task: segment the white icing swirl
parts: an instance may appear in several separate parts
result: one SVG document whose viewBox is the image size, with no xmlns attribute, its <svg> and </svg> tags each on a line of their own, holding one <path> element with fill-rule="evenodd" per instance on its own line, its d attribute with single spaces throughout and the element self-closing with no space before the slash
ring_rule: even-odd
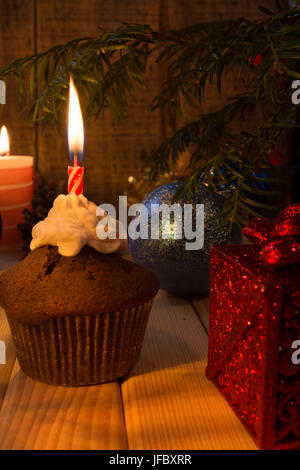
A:
<svg viewBox="0 0 300 470">
<path fill-rule="evenodd" d="M 32 230 L 32 240 L 30 246 L 31 250 L 47 245 L 57 246 L 60 254 L 64 256 L 76 256 L 85 244 L 104 254 L 108 254 L 114 252 L 126 252 L 127 240 L 117 238 L 100 240 L 96 234 L 96 227 L 99 221 L 103 218 L 96 215 L 97 206 L 82 195 L 78 196 L 70 194 L 65 196 L 61 194 L 55 200 L 46 218 L 34 226 Z M 118 234 L 122 227 L 120 221 L 116 221 L 116 233 Z"/>
</svg>

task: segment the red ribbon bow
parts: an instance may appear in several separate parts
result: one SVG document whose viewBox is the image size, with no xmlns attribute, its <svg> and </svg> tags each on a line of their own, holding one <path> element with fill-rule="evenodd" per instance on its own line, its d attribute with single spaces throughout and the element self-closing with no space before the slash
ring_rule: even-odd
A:
<svg viewBox="0 0 300 470">
<path fill-rule="evenodd" d="M 282 210 L 276 218 L 275 223 L 258 218 L 252 219 L 248 225 L 242 229 L 242 233 L 251 241 L 258 244 L 262 247 L 260 254 L 261 260 L 265 266 L 275 268 L 286 265 L 300 263 L 300 204 L 293 204 Z"/>
</svg>

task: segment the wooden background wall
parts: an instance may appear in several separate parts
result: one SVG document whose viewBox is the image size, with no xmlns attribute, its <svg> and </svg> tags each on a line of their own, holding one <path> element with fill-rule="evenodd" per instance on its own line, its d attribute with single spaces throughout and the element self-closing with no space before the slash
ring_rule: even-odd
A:
<svg viewBox="0 0 300 470">
<path fill-rule="evenodd" d="M 0 0 L 0 68 L 6 66 L 13 60 L 51 47 L 77 37 L 89 35 L 97 35 L 99 25 L 108 30 L 116 28 L 123 22 L 147 23 L 157 30 L 165 30 L 179 28 L 202 21 L 243 16 L 255 19 L 259 14 L 257 7 L 262 4 L 266 6 L 274 5 L 274 0 L 95 0 Z M 138 103 L 132 103 L 127 119 L 116 125 L 109 114 L 86 127 L 86 151 L 84 161 L 86 194 L 97 203 L 112 201 L 127 188 L 128 175 L 138 176 L 146 163 L 145 158 L 178 124 L 173 122 L 167 114 L 149 112 L 152 99 L 164 79 L 164 72 L 156 66 L 151 66 L 148 75 L 148 91 L 141 93 Z M 39 126 L 25 121 L 25 116 L 21 115 L 17 102 L 14 82 L 9 81 L 7 92 L 7 105 L 1 109 L 0 122 L 8 126 L 12 140 L 11 149 L 14 154 L 29 154 L 35 156 L 36 166 L 42 175 L 57 181 L 66 179 L 66 168 L 69 162 L 66 145 L 66 139 L 64 129 L 59 137 L 54 130 L 48 129 L 42 133 Z M 205 108 L 210 109 L 218 105 L 216 95 L 209 92 Z M 234 90 L 235 86 L 234 81 L 229 81 L 225 93 L 228 97 Z"/>
</svg>

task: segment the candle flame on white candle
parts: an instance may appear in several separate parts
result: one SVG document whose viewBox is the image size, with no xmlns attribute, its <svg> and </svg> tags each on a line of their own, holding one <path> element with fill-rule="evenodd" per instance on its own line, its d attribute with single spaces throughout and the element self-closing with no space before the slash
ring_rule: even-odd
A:
<svg viewBox="0 0 300 470">
<path fill-rule="evenodd" d="M 72 76 L 70 79 L 69 100 L 68 123 L 68 140 L 69 150 L 70 156 L 73 161 L 77 159 L 81 160 L 82 154 L 83 153 L 84 139 L 83 120 L 80 105 L 78 94 L 73 81 Z"/>
<path fill-rule="evenodd" d="M 6 126 L 3 125 L 1 128 L 0 135 L 0 156 L 5 156 L 10 154 L 10 149 L 9 138 Z"/>
</svg>

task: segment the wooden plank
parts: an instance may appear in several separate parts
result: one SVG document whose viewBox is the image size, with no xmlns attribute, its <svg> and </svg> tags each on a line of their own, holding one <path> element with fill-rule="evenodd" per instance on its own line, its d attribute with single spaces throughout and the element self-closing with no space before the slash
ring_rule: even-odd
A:
<svg viewBox="0 0 300 470">
<path fill-rule="evenodd" d="M 139 98 L 137 102 L 130 100 L 130 110 L 127 118 L 118 123 L 114 122 L 109 112 L 105 113 L 104 118 L 100 117 L 96 122 L 92 120 L 85 125 L 86 137 L 86 145 L 83 163 L 85 167 L 85 195 L 97 203 L 104 202 L 118 202 L 117 197 L 127 189 L 127 182 L 130 175 L 138 176 L 145 165 L 145 154 L 149 154 L 153 148 L 159 145 L 162 139 L 159 111 L 151 113 L 151 106 L 153 95 L 159 90 L 160 82 L 159 68 L 154 66 L 150 68 L 147 80 L 149 89 L 138 92 Z M 104 0 L 92 0 L 88 2 L 81 0 L 39 0 L 37 4 L 37 47 L 40 51 L 75 38 L 100 35 L 99 26 L 109 31 L 121 26 L 123 22 L 146 23 L 157 29 L 159 24 L 159 0 L 149 0 L 145 2 L 140 2 L 129 0 L 115 0 L 108 2 Z M 59 137 L 54 128 L 48 128 L 43 132 L 39 128 L 39 169 L 49 180 L 60 181 L 66 181 L 66 168 L 69 161 L 64 130 Z M 51 148 L 49 154 L 49 142 L 51 142 Z"/>
<path fill-rule="evenodd" d="M 120 391 L 118 382 L 112 382 L 104 385 L 85 387 L 60 387 L 50 386 L 32 380 L 24 375 L 16 361 L 0 415 L 0 449 L 33 450 L 37 449 L 48 450 L 64 449 L 68 450 L 95 449 L 127 449 L 127 444 Z"/>
<path fill-rule="evenodd" d="M 12 370 L 15 360 L 15 352 L 13 343 L 9 327 L 4 310 L 0 306 L 0 341 L 4 342 L 5 348 L 5 361 L 4 365 L 0 359 L 0 410 L 2 405 L 5 395 L 10 378 Z"/>
<path fill-rule="evenodd" d="M 12 339 L 8 322 L 4 311 L 0 306 L 0 341 L 4 342 L 5 350 L 5 362 L 4 364 L 0 362 L 0 410 L 2 405 L 11 374 L 12 370 L 15 360 L 15 351 Z M 0 251 L 0 275 L 3 270 L 7 269 L 17 263 L 23 254 L 21 249 L 7 249 L 7 251 Z"/>
<path fill-rule="evenodd" d="M 192 298 L 192 304 L 194 308 L 196 313 L 200 320 L 203 327 L 208 334 L 209 328 L 209 296 L 196 296 Z"/>
<path fill-rule="evenodd" d="M 242 15 L 246 12 L 249 18 L 257 17 L 259 0 L 254 0 L 250 6 L 248 0 L 226 0 L 222 2 L 213 2 L 209 0 L 149 0 L 145 2 L 130 0 L 91 0 L 87 2 L 83 0 L 15 0 L 11 2 L 0 0 L 0 68 L 4 67 L 17 58 L 32 54 L 36 50 L 40 51 L 80 36 L 99 34 L 99 26 L 109 30 L 120 26 L 123 22 L 146 23 L 158 30 L 182 28 L 193 23 Z M 137 104 L 131 101 L 127 119 L 117 124 L 113 122 L 109 114 L 95 122 L 86 123 L 85 186 L 86 195 L 96 202 L 116 202 L 116 198 L 126 190 L 128 175 L 138 176 L 147 163 L 146 158 L 163 140 L 174 132 L 184 122 L 179 122 L 166 111 L 151 113 L 152 98 L 158 93 L 161 83 L 168 77 L 165 68 L 151 63 L 147 78 L 148 90 L 140 92 Z M 63 126 L 59 137 L 55 129 L 49 128 L 43 133 L 39 127 L 25 121 L 19 114 L 16 97 L 16 86 L 14 80 L 10 78 L 7 90 L 7 105 L 1 108 L 0 121 L 8 125 L 12 138 L 12 152 L 17 153 L 35 154 L 38 150 L 39 169 L 48 181 L 66 183 L 66 166 L 68 162 L 65 134 Z M 214 90 L 208 90 L 205 104 L 202 111 L 215 109 L 220 106 L 220 100 Z M 224 83 L 225 98 L 230 97 L 239 81 L 230 76 Z M 186 115 L 191 119 L 195 111 L 189 110 Z M 265 5 L 273 4 L 273 0 L 265 0 Z"/>
<path fill-rule="evenodd" d="M 190 304 L 180 297 L 171 296 L 164 292 L 160 292 L 155 301 L 147 329 L 141 359 L 136 367 L 121 387 L 129 449 L 155 449 L 159 450 L 178 449 L 255 449 L 256 447 L 252 439 L 224 399 L 211 382 L 205 378 L 205 371 L 208 343 L 208 338 Z"/>
<path fill-rule="evenodd" d="M 0 69 L 5 67 L 15 60 L 21 57 L 28 56 L 34 53 L 34 0 L 14 0 L 12 3 L 5 0 L 0 0 Z M 11 140 L 11 153 L 19 155 L 35 155 L 35 128 L 34 124 L 26 121 L 19 111 L 26 106 L 27 102 L 23 101 L 20 108 L 17 98 L 17 87 L 14 79 L 10 77 L 7 84 L 6 97 L 6 105 L 0 107 L 0 126 L 3 124 L 7 125 Z"/>
<path fill-rule="evenodd" d="M 148 88 L 139 92 L 137 102 L 130 100 L 128 117 L 117 124 L 107 111 L 104 117 L 86 124 L 86 145 L 84 161 L 85 169 L 85 192 L 88 197 L 96 202 L 117 202 L 117 196 L 127 190 L 128 175 L 139 176 L 142 170 L 147 164 L 146 158 L 167 137 L 173 134 L 177 128 L 185 124 L 166 111 L 151 111 L 153 97 L 159 92 L 161 84 L 168 78 L 167 68 L 151 62 L 146 79 Z M 254 5 L 249 6 L 249 1 L 228 0 L 211 4 L 211 0 L 150 0 L 143 2 L 132 0 L 92 0 L 88 2 L 81 0 L 39 0 L 36 4 L 36 26 L 37 50 L 41 51 L 78 37 L 99 35 L 99 25 L 107 30 L 113 30 L 125 22 L 148 24 L 156 30 L 164 30 L 182 28 L 191 24 L 220 18 L 238 17 L 246 10 L 248 17 L 257 17 L 259 0 L 255 0 Z M 39 128 L 38 142 L 39 170 L 49 180 L 65 182 L 68 160 L 65 134 L 63 128 L 60 137 L 54 128 L 47 128 L 44 132 Z M 201 109 L 202 112 L 220 108 L 220 98 L 212 87 L 206 94 L 207 101 Z M 239 83 L 235 76 L 227 80 L 224 86 L 226 101 Z M 188 109 L 186 115 L 190 121 L 194 115 L 198 116 L 200 110 Z M 51 150 L 49 154 L 49 142 L 51 142 Z"/>
</svg>

